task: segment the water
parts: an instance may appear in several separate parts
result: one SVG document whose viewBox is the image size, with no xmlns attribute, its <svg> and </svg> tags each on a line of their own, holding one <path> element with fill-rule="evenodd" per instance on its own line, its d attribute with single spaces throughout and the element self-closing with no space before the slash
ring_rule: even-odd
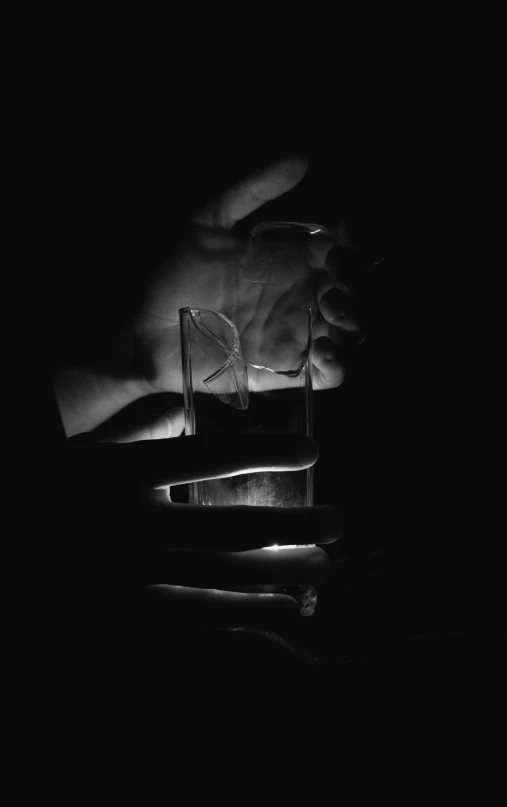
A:
<svg viewBox="0 0 507 807">
<path fill-rule="evenodd" d="M 287 389 L 262 393 L 251 393 L 248 410 L 242 410 L 227 406 L 212 395 L 194 394 L 195 434 L 221 434 L 228 437 L 243 434 L 307 434 L 308 430 L 304 391 L 300 389 Z M 287 507 L 308 506 L 313 505 L 313 467 L 301 471 L 259 472 L 226 478 L 195 483 L 189 486 L 189 500 L 192 504 L 267 506 Z"/>
<path fill-rule="evenodd" d="M 309 430 L 304 389 L 293 388 L 260 393 L 250 393 L 248 409 L 244 410 L 228 406 L 211 394 L 194 394 L 195 434 L 221 434 L 229 436 L 234 434 L 289 433 L 307 434 Z M 287 507 L 308 506 L 313 505 L 313 467 L 302 471 L 282 472 L 260 472 L 213 480 L 207 480 L 189 485 L 189 500 L 190 504 L 219 505 L 237 505 Z M 270 586 L 249 587 L 248 591 L 263 593 L 267 591 L 291 596 L 299 604 L 301 617 L 314 614 L 318 595 L 312 585 L 275 585 Z"/>
</svg>

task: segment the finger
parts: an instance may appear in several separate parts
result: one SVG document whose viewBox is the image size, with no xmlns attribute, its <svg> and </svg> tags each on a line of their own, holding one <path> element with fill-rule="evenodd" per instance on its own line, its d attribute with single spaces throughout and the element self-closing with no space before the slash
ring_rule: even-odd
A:
<svg viewBox="0 0 507 807">
<path fill-rule="evenodd" d="M 187 548 L 220 551 L 245 551 L 270 546 L 274 544 L 285 545 L 329 544 L 338 539 L 344 530 L 341 515 L 335 508 L 328 506 L 305 507 L 219 506 L 208 507 L 169 503 L 155 505 L 146 518 L 145 529 L 146 538 L 153 550 L 161 551 L 171 548 Z"/>
<path fill-rule="evenodd" d="M 196 621 L 200 624 L 257 624 L 280 619 L 294 621 L 299 620 L 300 608 L 296 601 L 289 596 L 273 593 L 243 593 L 226 591 L 215 589 L 203 589 L 186 586 L 159 585 L 146 586 L 144 593 L 145 606 L 156 609 L 156 616 L 162 618 L 169 616 L 180 621 Z"/>
<path fill-rule="evenodd" d="M 261 471 L 298 471 L 312 466 L 318 458 L 318 446 L 312 439 L 299 435 L 274 434 L 264 435 L 232 435 L 213 434 L 204 436 L 179 437 L 168 440 L 151 440 L 136 442 L 126 445 L 110 442 L 106 442 L 95 445 L 72 446 L 69 450 L 73 454 L 76 464 L 120 484 L 124 480 L 128 480 L 130 486 L 162 487 Z"/>
<path fill-rule="evenodd" d="M 336 240 L 329 237 L 320 235 L 318 230 L 314 230 L 314 234 L 309 237 L 307 242 L 308 250 L 308 261 L 311 268 L 317 270 L 321 270 L 325 269 L 327 257 L 332 248 L 336 245 Z"/>
<path fill-rule="evenodd" d="M 242 552 L 203 553 L 198 550 L 169 550 L 161 557 L 153 558 L 152 565 L 148 559 L 145 568 L 145 577 L 148 584 L 161 584 L 182 585 L 203 588 L 234 588 L 246 586 L 271 584 L 296 585 L 301 584 L 318 585 L 330 575 L 332 570 L 332 561 L 325 551 L 318 547 L 299 547 L 282 549 L 277 552 L 261 549 Z"/>
<path fill-rule="evenodd" d="M 216 200 L 209 205 L 196 219 L 197 223 L 212 228 L 221 228 L 230 229 L 237 222 L 244 218 L 267 202 L 279 197 L 290 190 L 301 181 L 307 171 L 308 165 L 306 159 L 300 156 L 293 156 L 278 161 L 260 171 L 253 174 L 226 191 Z"/>
<path fill-rule="evenodd" d="M 345 365 L 342 353 L 332 339 L 323 335 L 315 340 L 312 347 L 312 351 L 314 374 L 314 383 L 315 389 L 329 389 L 337 387 L 343 382 L 345 374 Z"/>
<path fill-rule="evenodd" d="M 360 322 L 361 315 L 360 310 L 360 304 L 356 301 L 351 300 L 350 296 L 340 288 L 331 288 L 321 297 L 319 305 L 320 311 L 326 320 L 330 324 L 351 332 L 358 333 L 363 329 Z"/>
<path fill-rule="evenodd" d="M 212 434 L 204 436 L 179 437 L 174 440 L 136 443 L 130 446 L 129 462 L 133 471 L 142 477 L 142 481 L 151 486 L 160 487 L 263 471 L 296 471 L 311 467 L 318 459 L 318 446 L 312 439 L 298 435 L 234 435 Z M 115 446 L 118 451 L 123 447 Z"/>
<path fill-rule="evenodd" d="M 98 427 L 91 433 L 98 443 L 111 441 L 121 443 L 127 443 L 145 440 L 153 440 L 168 439 L 180 436 L 184 430 L 185 422 L 183 407 L 174 407 L 167 412 L 153 417 L 141 426 L 111 423 L 107 422 Z"/>
</svg>

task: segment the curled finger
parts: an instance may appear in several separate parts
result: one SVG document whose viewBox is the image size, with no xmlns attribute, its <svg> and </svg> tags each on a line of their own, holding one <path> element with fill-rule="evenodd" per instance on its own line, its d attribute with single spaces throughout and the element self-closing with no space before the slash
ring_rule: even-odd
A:
<svg viewBox="0 0 507 807">
<path fill-rule="evenodd" d="M 335 388 L 342 384 L 345 376 L 345 365 L 343 352 L 332 338 L 325 336 L 321 336 L 315 340 L 312 350 L 314 371 L 314 388 L 318 390 Z"/>
<path fill-rule="evenodd" d="M 331 574 L 332 563 L 326 552 L 318 547 L 281 548 L 277 553 L 262 549 L 239 552 L 204 553 L 197 550 L 168 550 L 163 555 L 157 554 L 147 566 L 145 573 L 149 578 L 145 582 L 150 585 L 159 584 L 183 585 L 200 588 L 233 588 L 246 586 L 271 584 L 296 585 L 303 584 L 318 585 Z"/>
<path fill-rule="evenodd" d="M 211 507 L 159 502 L 154 504 L 147 516 L 143 530 L 144 540 L 154 551 L 163 551 L 167 549 L 189 548 L 208 551 L 235 551 L 242 552 L 274 545 L 302 546 L 333 543 L 342 534 L 342 517 L 335 508 L 325 505 L 310 507 L 215 506 Z"/>
<path fill-rule="evenodd" d="M 267 624 L 271 626 L 279 622 L 295 621 L 299 619 L 300 611 L 299 606 L 293 598 L 282 594 L 268 593 L 252 593 L 234 592 L 217 589 L 205 589 L 188 586 L 160 585 L 148 585 L 143 593 L 144 606 L 155 612 L 158 618 L 172 618 L 184 623 L 195 622 L 200 625 L 257 624 Z"/>
</svg>

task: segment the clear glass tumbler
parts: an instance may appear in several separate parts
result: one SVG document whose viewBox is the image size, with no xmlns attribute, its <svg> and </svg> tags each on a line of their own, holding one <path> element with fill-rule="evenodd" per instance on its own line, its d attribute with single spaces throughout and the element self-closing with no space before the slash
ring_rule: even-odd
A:
<svg viewBox="0 0 507 807">
<path fill-rule="evenodd" d="M 186 307 L 180 310 L 182 368 L 186 435 L 213 433 L 242 434 L 290 433 L 312 436 L 312 310 L 309 306 L 312 279 L 305 250 L 308 234 L 316 231 L 316 226 L 286 222 L 267 222 L 256 227 L 252 232 L 234 282 L 238 285 L 234 308 L 225 312 Z M 313 506 L 313 467 L 297 472 L 259 472 L 189 484 L 189 503 L 201 505 L 235 505 L 292 507 Z M 288 594 L 298 601 L 302 616 L 312 615 L 316 605 L 316 591 L 311 585 L 275 585 L 258 590 Z M 274 551 L 290 551 L 291 547 L 279 548 L 275 545 L 264 549 Z"/>
</svg>

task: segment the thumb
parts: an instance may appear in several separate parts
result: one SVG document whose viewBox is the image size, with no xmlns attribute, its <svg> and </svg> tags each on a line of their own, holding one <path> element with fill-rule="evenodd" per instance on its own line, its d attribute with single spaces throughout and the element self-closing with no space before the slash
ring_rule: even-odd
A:
<svg viewBox="0 0 507 807">
<path fill-rule="evenodd" d="M 213 201 L 196 217 L 195 222 L 206 227 L 222 229 L 230 229 L 240 220 L 244 218 L 267 202 L 279 197 L 290 190 L 302 180 L 308 168 L 307 160 L 299 154 L 279 160 L 267 167 L 251 175 L 230 188 Z"/>
<path fill-rule="evenodd" d="M 183 432 L 185 423 L 183 407 L 177 406 L 161 414 L 152 415 L 150 419 L 141 424 L 123 425 L 112 424 L 108 421 L 96 428 L 90 435 L 94 442 L 109 442 L 126 443 L 147 440 L 165 439 L 180 436 Z"/>
</svg>

